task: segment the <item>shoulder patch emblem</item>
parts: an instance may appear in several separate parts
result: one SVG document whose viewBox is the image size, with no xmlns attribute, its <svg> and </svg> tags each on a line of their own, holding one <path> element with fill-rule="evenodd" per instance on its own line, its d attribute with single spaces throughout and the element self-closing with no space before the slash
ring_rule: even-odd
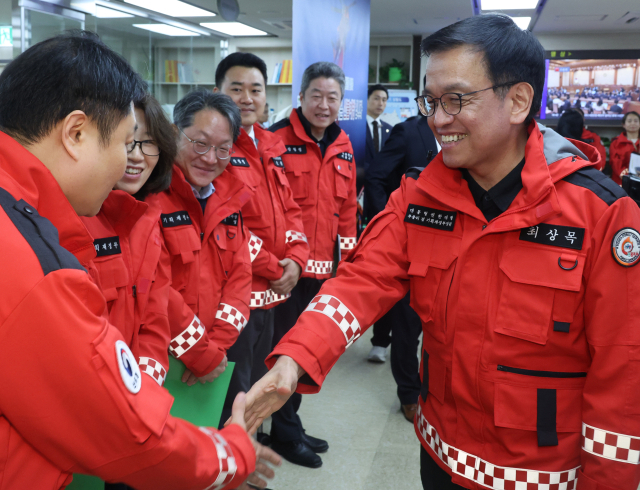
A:
<svg viewBox="0 0 640 490">
<path fill-rule="evenodd" d="M 221 224 L 233 226 L 237 226 L 239 217 L 239 213 L 233 213 L 222 221 Z"/>
<path fill-rule="evenodd" d="M 250 167 L 250 165 L 247 159 L 242 157 L 231 157 L 230 162 L 232 166 L 241 167 Z"/>
<path fill-rule="evenodd" d="M 287 150 L 284 154 L 306 154 L 307 150 L 306 145 L 285 145 Z"/>
<path fill-rule="evenodd" d="M 618 264 L 625 267 L 630 267 L 636 265 L 640 260 L 640 233 L 636 230 L 632 228 L 623 228 L 616 233 L 612 241 L 612 251 L 613 257 Z"/>
<path fill-rule="evenodd" d="M 94 240 L 94 247 L 96 251 L 97 257 L 109 256 L 111 255 L 120 254 L 121 250 L 118 236 L 108 237 Z"/>
<path fill-rule="evenodd" d="M 585 232 L 584 228 L 571 227 L 558 225 L 553 225 L 542 223 L 541 224 L 527 228 L 521 230 L 519 239 L 525 241 L 564 248 L 578 250 L 582 249 Z"/>
<path fill-rule="evenodd" d="M 168 214 L 161 214 L 161 222 L 163 227 L 167 228 L 185 225 L 192 225 L 191 219 L 187 211 L 183 210 Z"/>
<path fill-rule="evenodd" d="M 453 231 L 457 215 L 457 211 L 447 211 L 430 208 L 413 204 L 409 204 L 405 217 L 404 222 L 447 231 Z"/>
<path fill-rule="evenodd" d="M 337 154 L 337 158 L 338 158 L 351 162 L 353 161 L 353 154 L 348 152 L 342 152 Z"/>
<path fill-rule="evenodd" d="M 279 157 L 273 157 L 272 159 L 275 166 L 280 168 L 284 168 L 284 164 L 281 157 L 277 156 Z"/>
<path fill-rule="evenodd" d="M 139 367 L 132 352 L 124 341 L 119 340 L 115 342 L 116 355 L 119 369 L 124 385 L 131 393 L 136 394 L 140 391 L 142 378 Z"/>
</svg>

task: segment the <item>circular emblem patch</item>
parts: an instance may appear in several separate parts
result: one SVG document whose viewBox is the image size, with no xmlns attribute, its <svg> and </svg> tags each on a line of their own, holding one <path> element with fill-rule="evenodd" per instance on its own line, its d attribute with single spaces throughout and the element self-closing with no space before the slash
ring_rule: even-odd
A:
<svg viewBox="0 0 640 490">
<path fill-rule="evenodd" d="M 141 387 L 141 375 L 139 367 L 132 353 L 126 343 L 119 339 L 115 344 L 117 360 L 122 379 L 126 387 L 131 393 L 135 394 L 139 392 Z"/>
<path fill-rule="evenodd" d="M 640 261 L 640 233 L 632 228 L 624 228 L 617 232 L 612 241 L 612 254 L 617 263 L 628 268 L 635 265 Z"/>
</svg>

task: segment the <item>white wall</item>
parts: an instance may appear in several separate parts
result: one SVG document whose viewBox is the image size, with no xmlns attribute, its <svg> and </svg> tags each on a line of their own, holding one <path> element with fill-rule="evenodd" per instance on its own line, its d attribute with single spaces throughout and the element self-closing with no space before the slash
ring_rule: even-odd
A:
<svg viewBox="0 0 640 490">
<path fill-rule="evenodd" d="M 611 69 L 607 70 L 596 70 L 594 75 L 594 81 L 596 85 L 613 85 L 614 81 L 615 69 Z M 618 81 L 619 85 L 622 82 Z"/>
<path fill-rule="evenodd" d="M 617 84 L 624 85 L 633 85 L 633 81 L 634 67 L 627 67 L 618 69 L 617 78 Z"/>
<path fill-rule="evenodd" d="M 555 70 L 549 70 L 548 73 L 548 79 L 547 86 L 550 87 L 559 87 L 560 76 L 560 72 L 556 72 Z"/>
</svg>

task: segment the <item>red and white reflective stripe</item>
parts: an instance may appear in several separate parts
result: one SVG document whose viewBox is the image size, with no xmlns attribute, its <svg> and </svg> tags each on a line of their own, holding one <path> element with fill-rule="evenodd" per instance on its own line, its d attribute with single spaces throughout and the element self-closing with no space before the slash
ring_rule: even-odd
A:
<svg viewBox="0 0 640 490">
<path fill-rule="evenodd" d="M 341 250 L 350 250 L 354 248 L 356 246 L 357 242 L 357 237 L 340 237 L 340 246 Z"/>
<path fill-rule="evenodd" d="M 308 260 L 306 268 L 305 267 L 305 272 L 309 273 L 320 274 L 331 274 L 333 266 L 333 261 L 320 261 Z"/>
<path fill-rule="evenodd" d="M 640 464 L 640 437 L 616 433 L 597 428 L 583 423 L 582 428 L 582 447 L 584 451 L 610 460 L 637 465 Z"/>
<path fill-rule="evenodd" d="M 205 331 L 197 316 L 194 316 L 192 323 L 181 333 L 172 340 L 169 347 L 169 351 L 174 357 L 179 358 L 198 342 L 203 335 Z"/>
<path fill-rule="evenodd" d="M 289 243 L 295 241 L 301 241 L 308 242 L 308 240 L 305 234 L 294 230 L 289 230 L 287 231 L 286 232 L 286 238 L 285 243 Z"/>
<path fill-rule="evenodd" d="M 361 331 L 359 323 L 357 319 L 341 301 L 333 296 L 327 295 L 317 295 L 308 306 L 305 311 L 319 312 L 327 316 L 333 320 L 343 332 L 347 343 L 347 348 L 361 335 Z"/>
<path fill-rule="evenodd" d="M 274 292 L 274 291 L 270 289 L 263 292 L 251 292 L 250 307 L 254 308 L 258 308 L 263 306 L 267 306 L 271 304 L 285 300 L 291 296 L 291 294 L 281 295 Z"/>
<path fill-rule="evenodd" d="M 232 324 L 240 333 L 247 324 L 247 320 L 241 312 L 234 307 L 228 304 L 220 303 L 219 309 L 216 313 L 216 318 L 227 322 Z"/>
<path fill-rule="evenodd" d="M 213 442 L 215 446 L 218 458 L 220 471 L 216 479 L 213 484 L 207 487 L 203 490 L 221 490 L 233 480 L 237 470 L 237 465 L 230 446 L 224 438 L 219 434 L 206 427 L 199 427 L 199 430 L 209 436 Z"/>
<path fill-rule="evenodd" d="M 150 376 L 161 386 L 163 385 L 167 373 L 165 368 L 157 361 L 151 358 L 147 357 L 140 357 L 139 361 L 139 365 L 141 372 L 148 374 Z"/>
<path fill-rule="evenodd" d="M 251 262 L 253 262 L 259 253 L 262 247 L 263 243 L 262 239 L 261 239 L 252 233 L 248 243 L 249 250 Z"/>
<path fill-rule="evenodd" d="M 453 472 L 490 489 L 499 490 L 509 489 L 518 490 L 574 490 L 577 485 L 577 474 L 579 466 L 573 469 L 559 472 L 549 472 L 526 469 L 497 466 L 478 457 L 453 447 L 442 441 L 434 427 L 430 425 L 422 413 L 419 405 L 417 416 L 418 431 L 422 438 L 431 448 L 435 453 Z"/>
</svg>

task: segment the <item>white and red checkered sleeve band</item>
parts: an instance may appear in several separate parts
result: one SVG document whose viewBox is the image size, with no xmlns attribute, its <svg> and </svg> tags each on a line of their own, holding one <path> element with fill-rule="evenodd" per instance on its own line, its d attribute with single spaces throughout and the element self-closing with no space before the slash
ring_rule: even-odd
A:
<svg viewBox="0 0 640 490">
<path fill-rule="evenodd" d="M 583 423 L 582 428 L 582 449 L 587 452 L 603 458 L 619 462 L 638 465 L 640 462 L 640 437 L 622 434 L 601 429 Z"/>
<path fill-rule="evenodd" d="M 259 253 L 261 249 L 264 241 L 252 233 L 251 234 L 248 244 L 251 262 L 254 262 Z"/>
<path fill-rule="evenodd" d="M 425 441 L 439 459 L 450 468 L 452 472 L 492 490 L 504 489 L 525 490 L 575 490 L 577 485 L 578 471 L 579 467 L 568 470 L 556 472 L 499 466 L 450 445 L 443 441 L 434 427 L 429 424 L 418 405 L 417 420 L 417 428 L 421 439 Z"/>
<path fill-rule="evenodd" d="M 320 261 L 308 260 L 305 270 L 305 272 L 309 273 L 318 274 L 331 274 L 333 266 L 333 261 Z"/>
<path fill-rule="evenodd" d="M 167 370 L 162 366 L 162 364 L 154 359 L 147 357 L 140 357 L 139 361 L 139 365 L 141 372 L 145 373 L 152 377 L 161 387 L 166 379 Z"/>
<path fill-rule="evenodd" d="M 265 291 L 251 292 L 250 307 L 253 308 L 259 308 L 270 305 L 274 303 L 284 301 L 289 298 L 292 294 L 281 295 L 277 293 L 270 289 Z"/>
<path fill-rule="evenodd" d="M 286 238 L 285 243 L 287 244 L 291 242 L 298 241 L 308 242 L 308 240 L 305 234 L 304 233 L 293 230 L 290 230 L 286 231 Z"/>
<path fill-rule="evenodd" d="M 169 351 L 174 357 L 179 358 L 201 339 L 205 331 L 205 330 L 197 316 L 194 315 L 194 317 L 191 323 L 184 331 L 170 341 Z"/>
<path fill-rule="evenodd" d="M 341 250 L 345 251 L 353 249 L 356 246 L 357 242 L 357 237 L 340 237 L 340 246 Z"/>
<path fill-rule="evenodd" d="M 216 313 L 216 319 L 220 319 L 232 325 L 240 332 L 243 330 L 247 323 L 247 320 L 241 312 L 234 307 L 228 304 L 220 303 L 218 311 Z"/>
<path fill-rule="evenodd" d="M 347 344 L 346 349 L 361 335 L 361 330 L 359 322 L 347 307 L 340 300 L 333 296 L 327 295 L 317 295 L 308 306 L 305 311 L 322 313 L 332 319 L 334 323 L 338 326 L 344 335 Z"/>
<path fill-rule="evenodd" d="M 237 465 L 230 446 L 224 438 L 219 434 L 206 427 L 199 427 L 199 430 L 209 436 L 215 445 L 220 469 L 217 477 L 213 484 L 207 487 L 203 490 L 221 490 L 232 481 L 235 476 L 237 469 Z"/>
</svg>

